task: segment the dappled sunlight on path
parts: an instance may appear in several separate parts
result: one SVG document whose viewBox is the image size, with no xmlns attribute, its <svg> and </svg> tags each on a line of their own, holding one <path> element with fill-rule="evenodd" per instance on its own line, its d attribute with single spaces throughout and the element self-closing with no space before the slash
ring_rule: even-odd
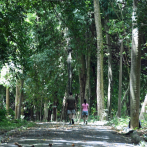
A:
<svg viewBox="0 0 147 147">
<path fill-rule="evenodd" d="M 28 129 L 17 132 L 13 132 L 13 134 L 11 134 L 10 139 L 8 143 L 4 143 L 0 145 L 2 147 L 16 147 L 18 146 L 13 143 L 18 142 L 21 146 L 26 147 L 30 147 L 33 145 L 36 147 L 42 147 L 49 146 L 49 144 L 53 147 L 63 147 L 67 146 L 68 147 L 72 146 L 77 147 L 128 147 L 132 147 L 135 145 L 131 144 L 130 140 L 121 136 L 111 129 L 111 127 L 103 125 L 106 123 L 102 122 L 88 123 L 88 125 L 77 124 L 73 125 L 68 125 L 68 123 L 61 123 L 39 122 L 41 123 L 37 123 L 37 127 L 30 128 L 26 128 Z"/>
</svg>

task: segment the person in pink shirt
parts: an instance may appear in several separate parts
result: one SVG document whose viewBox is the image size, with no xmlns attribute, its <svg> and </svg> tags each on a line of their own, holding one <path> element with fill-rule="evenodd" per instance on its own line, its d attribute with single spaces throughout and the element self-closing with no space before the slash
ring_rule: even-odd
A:
<svg viewBox="0 0 147 147">
<path fill-rule="evenodd" d="M 86 118 L 86 125 L 87 125 L 88 111 L 89 105 L 90 104 L 86 103 L 86 99 L 84 99 L 84 103 L 82 105 L 82 114 L 84 121 L 84 125 L 85 123 L 85 116 Z"/>
</svg>

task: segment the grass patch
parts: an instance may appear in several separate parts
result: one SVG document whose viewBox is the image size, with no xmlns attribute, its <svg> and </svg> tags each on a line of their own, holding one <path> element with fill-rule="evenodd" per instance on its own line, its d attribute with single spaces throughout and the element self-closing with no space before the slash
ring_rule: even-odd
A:
<svg viewBox="0 0 147 147">
<path fill-rule="evenodd" d="M 5 119 L 1 121 L 0 124 L 0 132 L 4 132 L 12 130 L 16 128 L 18 128 L 22 127 L 22 126 L 27 128 L 28 127 L 33 127 L 37 125 L 33 122 L 29 122 L 25 120 L 21 121 L 23 120 L 12 120 L 10 121 L 6 119 Z"/>
<path fill-rule="evenodd" d="M 116 117 L 115 116 L 112 120 L 108 121 L 107 125 L 113 126 L 115 128 L 122 127 L 120 128 L 126 127 L 130 124 L 129 123 L 130 118 L 128 117 L 120 118 Z"/>
</svg>

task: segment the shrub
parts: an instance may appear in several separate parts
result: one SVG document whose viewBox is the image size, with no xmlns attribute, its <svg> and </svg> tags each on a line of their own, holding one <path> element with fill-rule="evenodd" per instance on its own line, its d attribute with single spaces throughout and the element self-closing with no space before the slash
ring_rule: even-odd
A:
<svg viewBox="0 0 147 147">
<path fill-rule="evenodd" d="M 5 118 L 6 120 L 6 110 L 4 109 L 0 109 L 0 121 L 4 120 Z"/>
</svg>

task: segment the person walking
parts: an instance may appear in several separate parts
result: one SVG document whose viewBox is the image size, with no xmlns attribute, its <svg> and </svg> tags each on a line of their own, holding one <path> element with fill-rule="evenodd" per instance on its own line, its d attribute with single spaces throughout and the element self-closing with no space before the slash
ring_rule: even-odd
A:
<svg viewBox="0 0 147 147">
<path fill-rule="evenodd" d="M 86 99 L 84 99 L 84 103 L 82 105 L 82 116 L 84 120 L 84 125 L 85 123 L 85 117 L 86 119 L 86 125 L 87 125 L 88 111 L 89 105 L 90 104 L 86 103 Z"/>
<path fill-rule="evenodd" d="M 74 124 L 74 116 L 76 112 L 75 111 L 76 106 L 75 99 L 72 95 L 72 92 L 70 92 L 68 99 L 67 97 L 66 107 L 67 113 L 69 116 L 70 124 Z"/>
</svg>

